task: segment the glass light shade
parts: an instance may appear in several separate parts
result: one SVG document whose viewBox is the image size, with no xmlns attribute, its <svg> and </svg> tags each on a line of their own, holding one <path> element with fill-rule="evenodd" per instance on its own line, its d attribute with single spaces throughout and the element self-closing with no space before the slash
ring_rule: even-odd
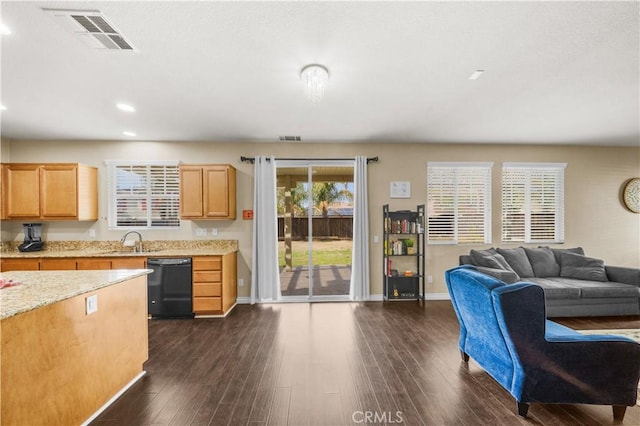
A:
<svg viewBox="0 0 640 426">
<path fill-rule="evenodd" d="M 304 67 L 301 72 L 301 78 L 305 85 L 305 90 L 307 95 L 313 103 L 317 103 L 323 98 L 329 77 L 329 73 L 327 68 L 318 64 L 312 64 Z"/>
</svg>

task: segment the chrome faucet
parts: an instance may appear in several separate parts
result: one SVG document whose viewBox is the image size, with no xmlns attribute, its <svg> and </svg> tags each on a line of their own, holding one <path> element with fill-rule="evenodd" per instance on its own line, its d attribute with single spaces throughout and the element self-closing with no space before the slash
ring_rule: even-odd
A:
<svg viewBox="0 0 640 426">
<path fill-rule="evenodd" d="M 121 238 L 120 242 L 124 245 L 126 239 L 128 235 L 133 233 L 137 235 L 138 237 L 138 242 L 137 246 L 134 242 L 133 251 L 134 253 L 138 251 L 137 248 L 139 244 L 139 251 L 141 252 L 143 251 L 142 240 L 142 236 L 139 232 L 135 231 L 128 231 L 130 232 L 125 233 L 123 237 Z"/>
</svg>

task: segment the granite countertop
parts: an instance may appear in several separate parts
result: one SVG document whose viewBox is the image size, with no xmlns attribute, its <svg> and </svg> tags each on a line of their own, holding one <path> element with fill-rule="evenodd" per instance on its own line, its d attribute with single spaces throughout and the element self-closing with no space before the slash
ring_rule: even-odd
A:
<svg viewBox="0 0 640 426">
<path fill-rule="evenodd" d="M 61 258 L 84 257 L 179 257 L 224 255 L 238 251 L 237 240 L 218 240 L 190 241 L 178 240 L 176 241 L 143 241 L 143 251 L 134 253 L 131 247 L 123 247 L 119 241 L 88 242 L 84 241 L 65 241 L 45 242 L 45 250 L 34 252 L 19 252 L 16 243 L 10 246 L 5 244 L 0 254 L 4 258 Z"/>
<path fill-rule="evenodd" d="M 0 278 L 20 282 L 20 285 L 0 289 L 0 320 L 1 320 L 51 304 L 141 276 L 152 272 L 147 269 L 137 269 L 133 270 L 104 270 L 70 271 L 23 271 L 7 272 L 0 274 Z"/>
<path fill-rule="evenodd" d="M 1 253 L 1 257 L 6 258 L 65 258 L 88 257 L 177 257 L 208 256 L 223 255 L 238 251 L 234 248 L 228 248 L 210 247 L 212 248 L 174 249 L 155 250 L 149 251 L 137 252 L 117 250 L 107 250 L 107 251 L 95 249 L 73 250 L 57 250 L 53 251 L 47 250 L 32 252 L 7 251 Z"/>
</svg>

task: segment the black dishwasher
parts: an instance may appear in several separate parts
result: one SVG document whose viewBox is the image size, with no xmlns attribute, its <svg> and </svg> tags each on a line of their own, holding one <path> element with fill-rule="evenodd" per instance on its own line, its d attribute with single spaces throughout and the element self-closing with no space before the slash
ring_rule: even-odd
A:
<svg viewBox="0 0 640 426">
<path fill-rule="evenodd" d="M 149 258 L 147 261 L 147 268 L 154 270 L 152 274 L 148 275 L 148 313 L 154 318 L 182 318 L 187 317 L 191 318 L 194 316 L 192 306 L 192 263 L 191 258 Z"/>
</svg>

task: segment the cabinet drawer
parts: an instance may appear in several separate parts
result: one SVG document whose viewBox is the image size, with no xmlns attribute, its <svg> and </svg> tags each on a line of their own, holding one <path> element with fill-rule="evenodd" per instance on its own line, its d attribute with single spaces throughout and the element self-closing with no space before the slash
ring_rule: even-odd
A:
<svg viewBox="0 0 640 426">
<path fill-rule="evenodd" d="M 144 269 L 146 266 L 146 259 L 141 257 L 134 257 L 130 258 L 115 258 L 111 259 L 111 269 Z"/>
<path fill-rule="evenodd" d="M 221 297 L 195 297 L 193 300 L 193 309 L 195 313 L 207 311 L 221 311 L 222 309 Z"/>
<path fill-rule="evenodd" d="M 39 270 L 39 259 L 0 259 L 1 270 L 2 272 L 9 271 L 28 271 Z"/>
<path fill-rule="evenodd" d="M 220 282 L 215 284 L 193 284 L 193 297 L 212 296 L 221 296 L 221 286 Z"/>
<path fill-rule="evenodd" d="M 221 257 L 212 257 L 200 258 L 196 257 L 191 261 L 193 262 L 192 266 L 194 271 L 203 270 L 222 270 L 222 261 Z"/>
<path fill-rule="evenodd" d="M 222 279 L 222 275 L 221 271 L 193 271 L 193 280 L 195 283 L 210 282 L 221 282 Z"/>
<path fill-rule="evenodd" d="M 40 259 L 40 270 L 76 270 L 77 266 L 76 259 L 47 258 Z"/>
<path fill-rule="evenodd" d="M 77 270 L 107 270 L 111 269 L 111 262 L 109 259 L 93 258 L 84 258 L 82 259 L 78 259 L 77 264 Z"/>
</svg>

